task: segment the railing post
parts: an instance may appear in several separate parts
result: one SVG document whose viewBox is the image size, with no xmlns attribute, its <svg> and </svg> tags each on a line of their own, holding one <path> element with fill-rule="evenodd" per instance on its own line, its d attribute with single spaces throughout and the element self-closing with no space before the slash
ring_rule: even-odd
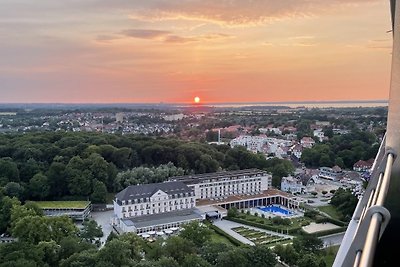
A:
<svg viewBox="0 0 400 267">
<path fill-rule="evenodd" d="M 400 151 L 400 0 L 390 0 L 391 6 L 393 30 L 393 40 L 392 63 L 388 115 L 388 119 L 386 137 L 386 149 L 391 150 L 398 155 Z M 398 249 L 392 244 L 398 244 L 400 237 L 400 160 L 398 156 L 394 162 L 392 169 L 391 177 L 389 187 L 384 205 L 389 211 L 391 215 L 391 219 L 378 245 L 375 266 L 394 266 L 398 265 L 397 259 L 398 255 Z"/>
</svg>

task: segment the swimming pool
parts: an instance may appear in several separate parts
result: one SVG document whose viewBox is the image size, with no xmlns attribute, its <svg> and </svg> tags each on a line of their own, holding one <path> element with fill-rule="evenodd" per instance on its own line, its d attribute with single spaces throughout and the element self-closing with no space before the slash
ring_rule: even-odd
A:
<svg viewBox="0 0 400 267">
<path fill-rule="evenodd" d="M 261 211 L 268 212 L 277 213 L 283 215 L 289 216 L 293 214 L 292 212 L 282 208 L 278 206 L 269 206 L 267 207 L 260 207 L 257 209 L 263 210 Z"/>
</svg>

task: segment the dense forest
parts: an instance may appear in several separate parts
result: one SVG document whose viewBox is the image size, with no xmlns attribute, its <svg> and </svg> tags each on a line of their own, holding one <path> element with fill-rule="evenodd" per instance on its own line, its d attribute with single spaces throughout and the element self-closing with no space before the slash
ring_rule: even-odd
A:
<svg viewBox="0 0 400 267">
<path fill-rule="evenodd" d="M 69 200 L 90 199 L 96 203 L 105 203 L 107 192 L 115 192 L 130 184 L 156 182 L 164 181 L 172 176 L 193 173 L 205 173 L 226 170 L 257 168 L 270 171 L 275 176 L 275 185 L 279 185 L 277 178 L 286 175 L 294 169 L 288 161 L 276 159 L 266 160 L 263 155 L 250 153 L 244 148 L 231 148 L 225 145 L 215 146 L 197 142 L 192 142 L 156 137 L 150 137 L 130 135 L 118 135 L 95 133 L 48 132 L 44 133 L 33 133 L 0 135 L 0 192 L 7 196 L 16 197 L 21 200 Z"/>
<path fill-rule="evenodd" d="M 337 165 L 342 168 L 352 169 L 355 162 L 359 160 L 368 160 L 375 157 L 379 148 L 379 142 L 377 138 L 373 133 L 355 130 L 350 133 L 345 135 L 335 135 L 327 141 L 315 145 L 314 147 L 304 150 L 301 157 L 301 161 L 304 162 L 307 167 L 318 167 L 323 166 L 330 167 Z"/>
</svg>

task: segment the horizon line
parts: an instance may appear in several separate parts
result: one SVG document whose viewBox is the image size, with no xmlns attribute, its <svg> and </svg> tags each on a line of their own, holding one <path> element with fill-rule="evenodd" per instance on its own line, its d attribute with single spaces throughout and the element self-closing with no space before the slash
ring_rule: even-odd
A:
<svg viewBox="0 0 400 267">
<path fill-rule="evenodd" d="M 245 102 L 247 101 L 239 102 L 205 102 L 196 104 L 192 102 L 162 102 L 164 101 L 156 102 L 0 102 L 0 105 L 32 105 L 39 104 L 46 105 L 44 104 L 63 105 L 116 105 L 120 104 L 147 105 L 180 105 L 184 104 L 187 105 L 189 104 L 201 106 L 208 105 L 238 104 L 299 104 L 322 103 L 387 103 L 390 101 L 387 99 L 376 99 L 374 100 L 315 100 L 293 101 L 261 101 L 251 102 L 253 101 Z"/>
</svg>

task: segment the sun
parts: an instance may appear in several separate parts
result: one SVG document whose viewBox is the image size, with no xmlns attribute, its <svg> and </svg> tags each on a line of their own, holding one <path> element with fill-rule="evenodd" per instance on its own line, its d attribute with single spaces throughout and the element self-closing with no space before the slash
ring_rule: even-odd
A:
<svg viewBox="0 0 400 267">
<path fill-rule="evenodd" d="M 195 104 L 196 103 L 200 103 L 200 97 L 196 96 L 194 99 Z"/>
</svg>

